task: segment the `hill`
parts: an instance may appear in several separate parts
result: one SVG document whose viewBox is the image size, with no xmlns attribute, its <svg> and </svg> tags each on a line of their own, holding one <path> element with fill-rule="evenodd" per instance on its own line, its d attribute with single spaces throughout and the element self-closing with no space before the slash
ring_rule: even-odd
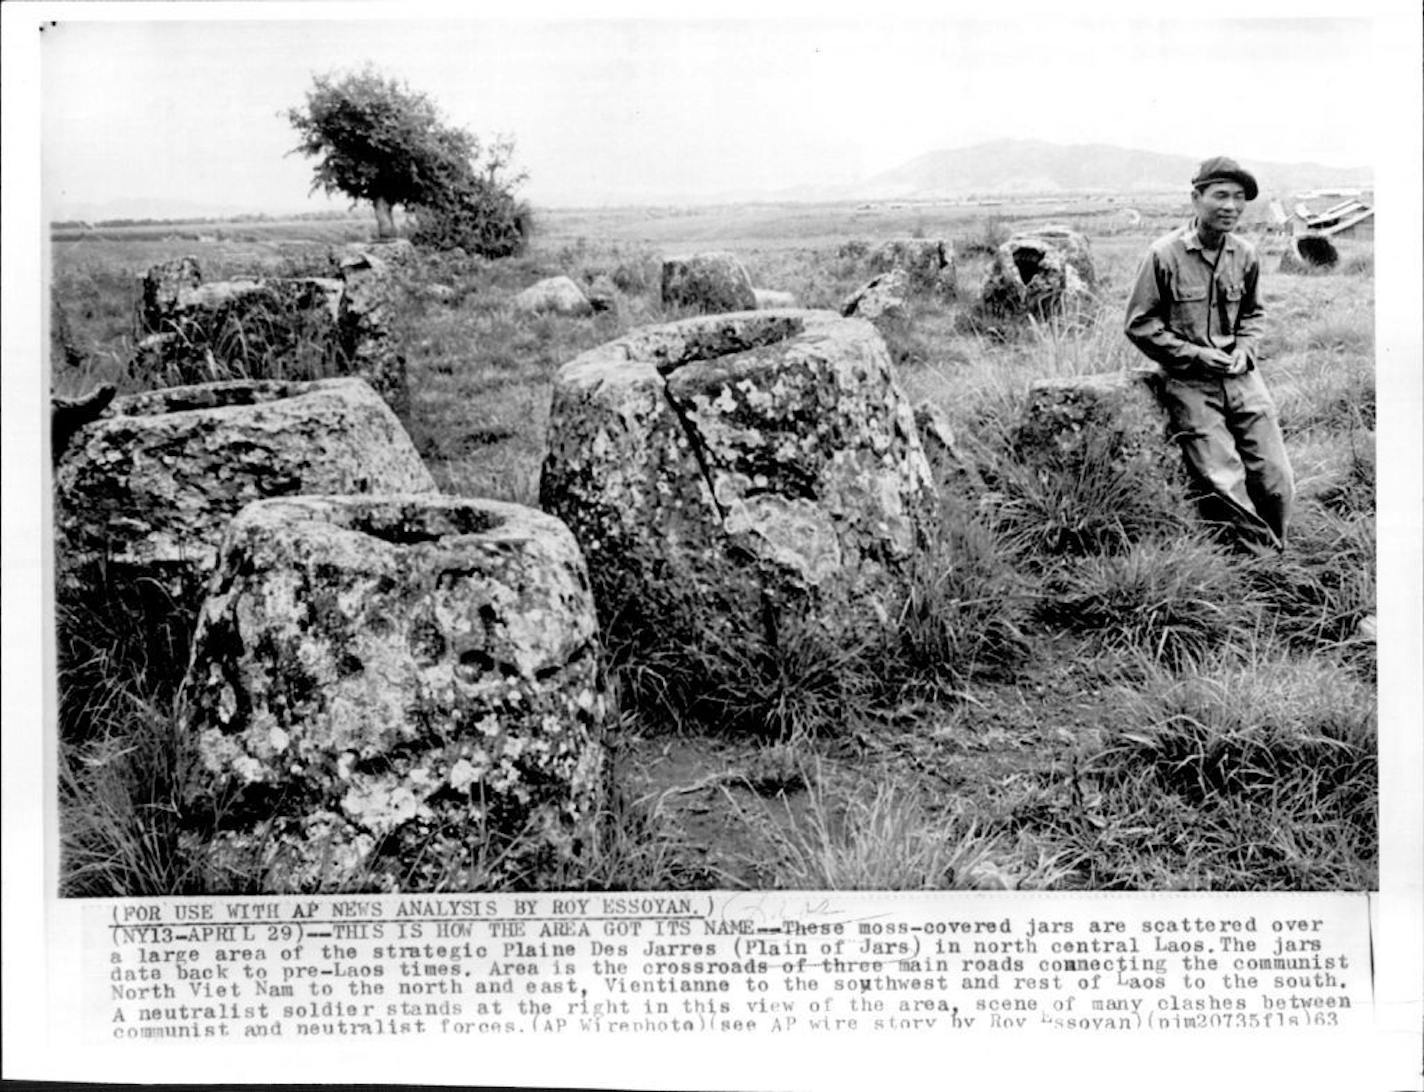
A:
<svg viewBox="0 0 1424 1092">
<path fill-rule="evenodd" d="M 1184 189 L 1201 160 L 1100 144 L 1064 145 L 1032 140 L 1000 140 L 966 147 L 931 151 L 857 185 L 845 196 L 866 199 L 937 198 L 989 194 L 1077 192 L 1160 192 Z M 1244 161 L 1258 178 L 1263 193 L 1288 195 L 1302 190 L 1335 187 L 1368 187 L 1372 182 L 1369 168 L 1340 168 L 1308 163 L 1273 163 L 1248 159 Z"/>
</svg>

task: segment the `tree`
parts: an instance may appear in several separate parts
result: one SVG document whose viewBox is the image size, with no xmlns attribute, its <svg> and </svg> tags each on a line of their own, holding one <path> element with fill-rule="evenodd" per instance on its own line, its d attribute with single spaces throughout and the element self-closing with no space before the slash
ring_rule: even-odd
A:
<svg viewBox="0 0 1424 1092">
<path fill-rule="evenodd" d="M 335 73 L 316 77 L 303 109 L 290 109 L 286 115 L 302 139 L 295 151 L 317 159 L 311 191 L 342 192 L 356 200 L 371 200 L 376 215 L 379 238 L 395 235 L 392 211 L 395 206 L 438 206 L 482 181 L 475 164 L 481 152 L 478 140 L 467 131 L 447 124 L 429 97 L 367 65 L 361 71 L 338 78 Z"/>
</svg>

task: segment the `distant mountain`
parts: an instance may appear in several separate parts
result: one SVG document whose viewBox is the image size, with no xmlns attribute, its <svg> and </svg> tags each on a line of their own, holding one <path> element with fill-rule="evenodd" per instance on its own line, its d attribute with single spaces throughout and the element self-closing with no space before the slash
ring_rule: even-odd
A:
<svg viewBox="0 0 1424 1092">
<path fill-rule="evenodd" d="M 881 199 L 960 197 L 975 194 L 1045 193 L 1098 191 L 1110 193 L 1175 191 L 1186 188 L 1201 159 L 1098 144 L 1064 145 L 1032 140 L 1000 140 L 962 148 L 932 151 L 847 189 L 846 198 Z M 1369 187 L 1372 177 L 1369 168 L 1340 168 L 1308 163 L 1281 164 L 1249 159 L 1242 161 L 1257 176 L 1263 195 L 1289 195 L 1302 190 L 1336 187 Z"/>
</svg>

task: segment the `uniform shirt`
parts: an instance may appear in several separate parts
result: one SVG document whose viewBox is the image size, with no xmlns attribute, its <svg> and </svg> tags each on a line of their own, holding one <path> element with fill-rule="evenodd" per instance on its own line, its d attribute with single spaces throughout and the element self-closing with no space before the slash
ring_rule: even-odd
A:
<svg viewBox="0 0 1424 1092">
<path fill-rule="evenodd" d="M 1258 292 L 1260 265 L 1254 246 L 1243 237 L 1229 233 L 1224 237 L 1215 266 L 1204 254 L 1194 221 L 1154 241 L 1141 267 L 1127 307 L 1126 334 L 1141 352 L 1173 374 L 1216 374 L 1200 365 L 1210 347 L 1229 353 L 1244 348 L 1254 368 L 1257 345 L 1265 320 Z"/>
</svg>

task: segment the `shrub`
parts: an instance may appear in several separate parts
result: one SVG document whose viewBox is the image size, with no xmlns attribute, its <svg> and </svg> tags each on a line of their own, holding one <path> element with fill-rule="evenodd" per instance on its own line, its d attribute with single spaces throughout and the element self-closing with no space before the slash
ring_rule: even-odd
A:
<svg viewBox="0 0 1424 1092">
<path fill-rule="evenodd" d="M 487 258 L 502 258 L 517 255 L 524 251 L 533 232 L 533 213 L 527 202 L 517 199 L 508 191 L 475 178 L 437 202 L 417 205 L 413 210 L 415 226 L 409 237 L 418 246 L 443 251 L 458 249 Z"/>
</svg>

